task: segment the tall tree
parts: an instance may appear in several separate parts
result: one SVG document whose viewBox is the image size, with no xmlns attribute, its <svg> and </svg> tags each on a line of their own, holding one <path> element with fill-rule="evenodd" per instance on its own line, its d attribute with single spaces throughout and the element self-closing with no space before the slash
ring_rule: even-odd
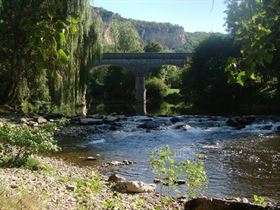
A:
<svg viewBox="0 0 280 210">
<path fill-rule="evenodd" d="M 76 1 L 38 0 L 2 0 L 0 3 L 0 62 L 1 70 L 0 75 L 9 81 L 2 86 L 6 90 L 4 95 L 0 95 L 2 101 L 18 107 L 21 107 L 28 111 L 28 106 L 35 107 L 37 111 L 43 107 L 42 102 L 45 102 L 60 107 L 66 104 L 70 110 L 75 108 L 76 104 L 80 103 L 85 88 L 84 84 L 85 72 L 94 58 L 93 57 L 98 54 L 99 49 L 97 41 L 98 38 L 96 29 L 91 18 L 89 1 L 81 0 Z"/>
<path fill-rule="evenodd" d="M 226 71 L 230 72 L 229 82 L 236 82 L 242 85 L 247 78 L 256 79 L 256 69 L 259 67 L 263 68 L 273 62 L 275 63 L 274 68 L 267 74 L 272 74 L 277 75 L 278 82 L 280 78 L 279 69 L 279 63 L 277 57 L 279 56 L 280 44 L 279 40 L 280 32 L 279 28 L 280 22 L 280 1 L 276 0 L 227 0 L 228 7 L 227 12 L 227 22 L 228 29 L 235 39 L 241 46 L 241 57 L 234 57 L 230 58 Z M 258 72 L 262 74 L 266 72 Z"/>
</svg>

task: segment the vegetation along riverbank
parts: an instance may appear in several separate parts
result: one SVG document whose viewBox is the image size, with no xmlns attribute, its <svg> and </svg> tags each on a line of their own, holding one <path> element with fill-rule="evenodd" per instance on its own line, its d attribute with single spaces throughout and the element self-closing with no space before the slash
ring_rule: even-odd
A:
<svg viewBox="0 0 280 210">
<path fill-rule="evenodd" d="M 130 19 L 102 8 L 95 7 L 94 2 L 89 0 L 0 0 L 0 209 L 145 209 L 228 210 L 279 209 L 280 189 L 280 152 L 279 147 L 280 115 L 280 0 L 229 0 L 224 2 L 226 18 L 225 23 L 226 28 L 223 33 L 201 32 L 186 32 L 187 28 L 169 23 L 161 23 Z M 212 9 L 221 2 L 213 1 Z M 180 2 L 172 1 L 176 6 Z M 153 12 L 162 10 L 158 8 Z"/>
</svg>

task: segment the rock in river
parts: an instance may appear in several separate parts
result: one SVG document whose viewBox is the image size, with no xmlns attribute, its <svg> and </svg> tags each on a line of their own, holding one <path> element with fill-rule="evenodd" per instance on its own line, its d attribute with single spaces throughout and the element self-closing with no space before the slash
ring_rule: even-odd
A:
<svg viewBox="0 0 280 210">
<path fill-rule="evenodd" d="M 239 129 L 241 129 L 245 127 L 247 125 L 249 125 L 253 123 L 256 119 L 254 116 L 244 116 L 240 117 L 233 117 L 227 120 L 226 123 L 228 126 L 235 127 Z"/>
<path fill-rule="evenodd" d="M 151 129 L 156 129 L 160 127 L 160 123 L 153 121 L 147 121 L 142 124 L 138 126 L 140 127 L 138 128 Z"/>
<path fill-rule="evenodd" d="M 86 118 L 80 118 L 80 124 L 83 125 L 99 125 L 103 124 L 103 120 L 101 119 Z"/>
</svg>

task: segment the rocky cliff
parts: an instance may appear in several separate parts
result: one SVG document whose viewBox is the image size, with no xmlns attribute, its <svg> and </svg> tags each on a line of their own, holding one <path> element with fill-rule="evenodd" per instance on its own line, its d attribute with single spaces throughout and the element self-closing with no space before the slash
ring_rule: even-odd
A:
<svg viewBox="0 0 280 210">
<path fill-rule="evenodd" d="M 145 43 L 150 42 L 157 42 L 164 46 L 174 50 L 183 47 L 187 41 L 187 34 L 184 30 L 184 28 L 178 25 L 174 25 L 169 23 L 161 23 L 142 21 L 130 19 L 123 18 L 118 14 L 106 10 L 102 8 L 94 8 L 94 15 L 101 18 L 103 25 L 103 39 L 106 44 L 110 44 L 114 43 L 111 29 L 113 20 L 120 21 L 128 21 L 132 23 L 137 31 L 138 31 L 139 35 Z"/>
</svg>

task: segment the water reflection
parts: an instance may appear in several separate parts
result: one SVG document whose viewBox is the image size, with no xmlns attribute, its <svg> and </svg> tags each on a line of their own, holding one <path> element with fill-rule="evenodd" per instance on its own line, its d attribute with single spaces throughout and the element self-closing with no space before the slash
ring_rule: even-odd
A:
<svg viewBox="0 0 280 210">
<path fill-rule="evenodd" d="M 149 102 L 146 104 L 139 104 L 129 103 L 122 101 L 118 101 L 120 102 L 108 102 L 96 103 L 92 103 L 89 108 L 89 114 L 97 113 L 102 114 L 110 114 L 114 113 L 118 114 L 131 116 L 138 115 L 146 115 L 144 114 L 151 115 L 176 115 L 180 114 L 180 104 L 175 105 L 167 102 Z"/>
</svg>

